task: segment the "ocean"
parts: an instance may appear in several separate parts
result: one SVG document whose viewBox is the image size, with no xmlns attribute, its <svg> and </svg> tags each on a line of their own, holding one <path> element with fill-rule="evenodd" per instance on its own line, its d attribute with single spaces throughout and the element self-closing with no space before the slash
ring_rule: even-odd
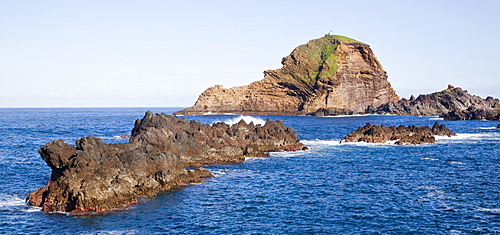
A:
<svg viewBox="0 0 500 235">
<path fill-rule="evenodd" d="M 140 203 L 123 210 L 97 215 L 74 216 L 63 213 L 42 213 L 39 208 L 26 206 L 25 199 L 28 193 L 46 184 L 51 171 L 36 151 L 47 142 L 62 139 L 67 143 L 74 144 L 76 139 L 91 135 L 102 138 L 106 143 L 123 143 L 128 140 L 114 138 L 131 132 L 135 120 L 143 117 L 146 111 L 172 113 L 181 108 L 0 108 L 0 234 L 485 234 L 500 233 L 500 129 L 495 128 L 500 122 L 496 121 L 445 121 L 435 116 L 420 117 L 389 115 L 373 115 L 322 117 L 296 116 L 252 116 L 220 115 L 188 116 L 184 118 L 210 124 L 218 120 L 233 123 L 240 119 L 262 122 L 268 118 L 281 120 L 296 131 L 300 140 L 310 148 L 306 151 L 273 153 L 268 158 L 249 158 L 242 164 L 206 166 L 216 177 L 207 179 L 206 183 L 179 187 L 150 198 L 141 198 Z M 344 136 L 366 123 L 390 125 L 433 125 L 437 120 L 459 135 L 452 137 L 440 137 L 437 144 L 392 146 L 388 144 L 338 143 Z"/>
</svg>

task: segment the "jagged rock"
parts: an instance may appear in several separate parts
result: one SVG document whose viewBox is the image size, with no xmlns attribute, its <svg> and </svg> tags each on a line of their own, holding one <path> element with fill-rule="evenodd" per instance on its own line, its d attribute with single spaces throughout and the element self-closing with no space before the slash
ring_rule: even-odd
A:
<svg viewBox="0 0 500 235">
<path fill-rule="evenodd" d="M 443 125 L 436 122 L 433 126 L 432 129 L 427 126 L 422 126 L 420 127 L 413 125 L 406 127 L 402 125 L 397 127 L 393 126 L 375 125 L 368 123 L 364 126 L 357 129 L 349 134 L 341 140 L 341 143 L 346 142 L 356 142 L 379 143 L 385 143 L 388 141 L 395 141 L 395 145 L 408 144 L 436 143 L 434 135 L 445 136 L 452 136 L 457 135 Z"/>
<path fill-rule="evenodd" d="M 386 102 L 398 100 L 399 98 L 387 80 L 386 73 L 368 45 L 349 38 L 335 35 L 326 35 L 321 38 L 313 40 L 294 49 L 289 56 L 282 58 L 283 68 L 275 70 L 268 70 L 264 72 L 264 79 L 244 86 L 226 89 L 219 85 L 209 88 L 200 95 L 194 106 L 175 113 L 175 115 L 193 115 L 207 113 L 265 114 L 290 115 L 300 115 L 314 113 L 319 109 L 330 110 L 350 110 L 347 112 L 364 112 L 368 105 L 378 106 Z"/>
<path fill-rule="evenodd" d="M 289 127 L 285 127 L 281 120 L 275 122 L 269 119 L 266 122 L 264 126 L 245 123 L 243 120 L 231 126 L 224 123 L 216 123 L 212 125 L 204 124 L 194 121 L 189 121 L 184 118 L 179 118 L 170 115 L 154 114 L 148 112 L 142 120 L 137 120 L 130 139 L 130 143 L 134 143 L 153 146 L 157 151 L 166 150 L 180 156 L 183 162 L 187 166 L 197 166 L 220 163 L 238 163 L 244 161 L 245 156 L 250 157 L 257 157 L 266 156 L 267 152 L 280 151 L 300 150 L 305 147 L 298 140 L 295 132 Z"/>
<path fill-rule="evenodd" d="M 48 143 L 39 150 L 40 155 L 53 170 L 47 185 L 29 194 L 28 199 L 30 205 L 42 207 L 43 212 L 69 212 L 73 214 L 92 212 L 100 212 L 119 209 L 138 202 L 138 196 L 151 197 L 162 191 L 170 189 L 172 186 L 203 182 L 203 178 L 213 177 L 211 173 L 203 168 L 186 171 L 185 166 L 197 166 L 220 163 L 235 163 L 244 161 L 245 156 L 266 156 L 268 151 L 292 151 L 306 148 L 297 139 L 296 133 L 290 128 L 284 126 L 282 122 L 268 120 L 264 126 L 240 122 L 232 126 L 222 123 L 217 123 L 210 126 L 164 114 L 154 114 L 148 111 L 143 119 L 136 121 L 129 144 L 104 144 L 101 139 L 91 136 L 78 139 L 75 147 L 60 140 Z"/>
<path fill-rule="evenodd" d="M 440 116 L 442 117 L 446 120 L 500 120 L 500 110 L 491 108 L 490 107 L 480 106 L 474 106 L 470 107 L 465 110 L 454 110 Z"/>
<path fill-rule="evenodd" d="M 421 116 L 422 115 L 439 115 L 446 120 L 500 120 L 500 105 L 499 100 L 491 97 L 484 99 L 478 96 L 470 95 L 467 91 L 449 84 L 448 89 L 430 94 L 424 95 L 420 95 L 415 99 L 413 96 L 408 100 L 404 98 L 398 101 L 391 101 L 376 108 L 373 108 L 376 106 L 370 106 L 366 109 L 366 113 L 392 114 Z"/>
</svg>

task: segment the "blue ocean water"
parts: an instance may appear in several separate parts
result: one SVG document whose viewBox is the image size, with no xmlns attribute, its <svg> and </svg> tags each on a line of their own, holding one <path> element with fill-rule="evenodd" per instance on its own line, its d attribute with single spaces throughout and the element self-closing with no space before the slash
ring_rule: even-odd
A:
<svg viewBox="0 0 500 235">
<path fill-rule="evenodd" d="M 36 152 L 43 144 L 60 138 L 73 145 L 77 138 L 93 135 L 109 143 L 127 142 L 113 137 L 130 133 L 135 120 L 143 117 L 146 111 L 171 113 L 179 108 L 80 108 L 14 109 L 2 108 L 0 112 L 0 234 L 65 234 L 303 234 L 483 234 L 500 233 L 500 129 L 493 128 L 500 122 L 490 121 L 443 121 L 436 117 L 386 116 L 378 115 L 327 117 L 285 116 L 245 116 L 245 120 L 263 121 L 268 118 L 283 120 L 285 124 L 294 128 L 302 142 L 311 148 L 307 151 L 274 153 L 268 158 L 248 158 L 243 164 L 207 166 L 216 176 L 202 184 L 186 186 L 162 193 L 153 198 L 143 198 L 140 203 L 125 210 L 99 215 L 75 216 L 59 213 L 42 213 L 39 208 L 29 207 L 23 202 L 28 193 L 47 183 L 51 170 Z M 365 123 L 392 125 L 431 125 L 437 120 L 459 134 L 455 138 L 440 137 L 437 144 L 394 146 L 386 144 L 338 144 L 341 138 Z M 241 116 L 190 116 L 185 118 L 206 123 L 217 121 L 236 122 Z"/>
</svg>

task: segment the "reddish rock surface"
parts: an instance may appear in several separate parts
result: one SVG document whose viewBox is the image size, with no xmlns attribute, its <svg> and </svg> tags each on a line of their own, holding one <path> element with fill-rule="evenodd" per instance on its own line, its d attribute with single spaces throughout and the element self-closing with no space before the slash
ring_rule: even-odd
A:
<svg viewBox="0 0 500 235">
<path fill-rule="evenodd" d="M 282 59 L 283 68 L 273 70 L 264 71 L 264 79 L 245 86 L 226 89 L 219 85 L 209 88 L 200 95 L 194 106 L 175 113 L 177 115 L 194 115 L 208 113 L 262 114 L 285 115 L 301 115 L 313 113 L 320 109 L 329 110 L 344 109 L 357 113 L 364 112 L 368 105 L 378 106 L 389 101 L 395 101 L 399 98 L 387 80 L 386 73 L 368 45 L 346 37 L 334 35 L 325 35 L 324 37 L 310 41 L 306 44 L 297 47 L 287 56 Z"/>
<path fill-rule="evenodd" d="M 268 120 L 264 126 L 240 122 L 232 126 L 222 123 L 208 125 L 164 114 L 154 114 L 148 111 L 143 119 L 136 121 L 129 144 L 104 144 L 101 139 L 91 136 L 78 139 L 75 147 L 60 140 L 48 143 L 38 151 L 52 171 L 48 184 L 29 194 L 28 199 L 30 205 L 42 207 L 43 212 L 69 212 L 73 214 L 108 211 L 122 208 L 138 202 L 138 196 L 151 197 L 162 191 L 170 189 L 172 186 L 203 182 L 203 178 L 212 177 L 211 173 L 203 168 L 186 171 L 185 166 L 196 166 L 243 162 L 246 156 L 266 156 L 268 151 L 290 151 L 306 149 L 297 139 L 296 133 L 290 127 L 285 127 L 281 121 Z"/>
</svg>

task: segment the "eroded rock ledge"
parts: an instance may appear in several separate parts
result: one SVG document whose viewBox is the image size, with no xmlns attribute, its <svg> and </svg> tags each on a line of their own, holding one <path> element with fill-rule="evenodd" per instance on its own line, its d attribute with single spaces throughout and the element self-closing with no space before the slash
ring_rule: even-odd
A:
<svg viewBox="0 0 500 235">
<path fill-rule="evenodd" d="M 356 142 L 379 143 L 385 143 L 389 141 L 395 141 L 394 145 L 411 144 L 436 143 L 435 135 L 442 136 L 453 136 L 457 135 L 443 125 L 436 122 L 432 128 L 425 126 L 420 126 L 411 125 L 407 127 L 402 125 L 397 127 L 393 126 L 375 125 L 368 123 L 364 126 L 352 132 L 342 139 L 341 142 Z"/>
<path fill-rule="evenodd" d="M 143 119 L 136 121 L 128 144 L 105 144 L 101 139 L 90 136 L 76 140 L 76 147 L 65 143 L 61 140 L 48 143 L 38 151 L 52 171 L 48 184 L 29 194 L 27 199 L 30 205 L 41 207 L 44 212 L 69 212 L 73 214 L 108 211 L 125 207 L 138 202 L 138 197 L 151 197 L 162 191 L 170 189 L 172 186 L 203 182 L 203 178 L 213 177 L 211 173 L 203 168 L 188 170 L 184 168 L 213 164 L 241 163 L 248 156 L 257 157 L 266 156 L 273 151 L 290 151 L 306 149 L 306 147 L 298 141 L 296 133 L 289 127 L 285 127 L 282 122 L 269 120 L 263 125 L 246 124 L 243 120 L 231 126 L 224 123 L 217 123 L 210 125 L 178 118 L 170 115 L 147 112 Z"/>
</svg>

